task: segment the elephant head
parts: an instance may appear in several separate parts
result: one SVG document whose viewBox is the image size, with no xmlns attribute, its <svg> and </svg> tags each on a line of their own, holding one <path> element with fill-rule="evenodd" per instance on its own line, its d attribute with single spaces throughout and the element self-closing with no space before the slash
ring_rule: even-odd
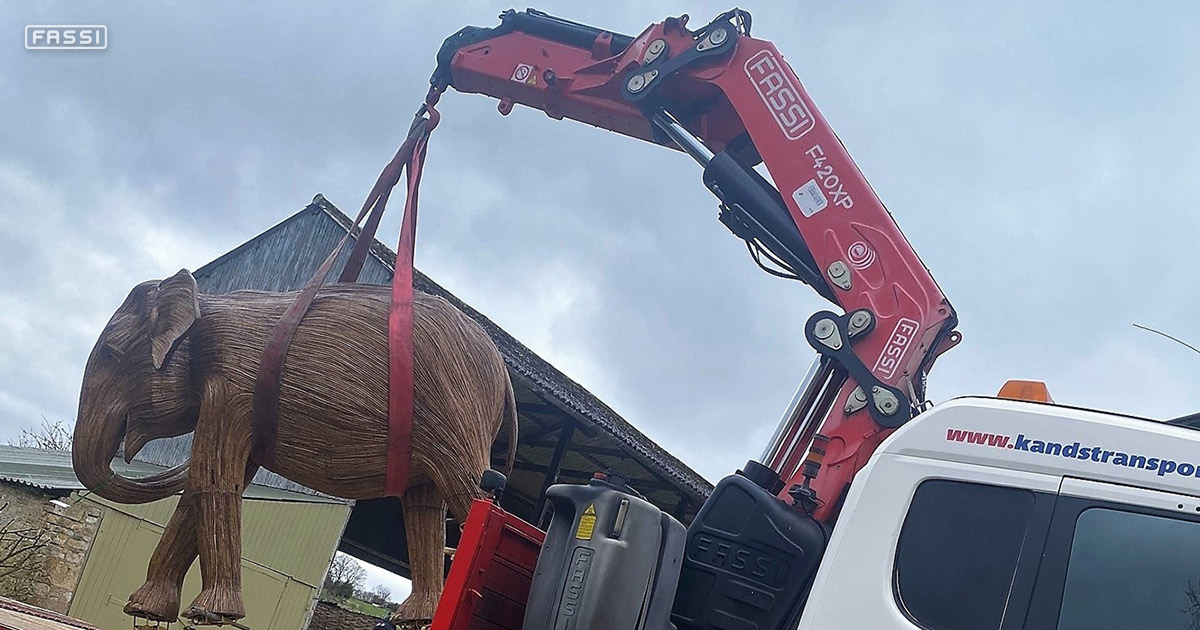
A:
<svg viewBox="0 0 1200 630">
<path fill-rule="evenodd" d="M 127 462 L 150 440 L 186 434 L 194 429 L 200 406 L 190 386 L 187 333 L 200 316 L 197 282 L 186 269 L 167 279 L 146 282 L 135 287 L 105 327 L 86 364 L 73 443 L 73 465 L 82 484 L 104 497 L 121 503 L 143 503 L 169 496 L 184 488 L 189 466 L 185 463 L 149 477 L 130 478 L 115 474 L 110 464 L 124 440 L 124 455 Z"/>
</svg>

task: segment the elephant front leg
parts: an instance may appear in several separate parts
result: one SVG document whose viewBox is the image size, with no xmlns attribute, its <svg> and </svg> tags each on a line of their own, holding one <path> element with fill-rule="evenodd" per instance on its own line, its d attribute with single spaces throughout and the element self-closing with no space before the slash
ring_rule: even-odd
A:
<svg viewBox="0 0 1200 630">
<path fill-rule="evenodd" d="M 145 583 L 131 595 L 123 610 L 126 615 L 162 622 L 173 622 L 178 618 L 182 587 L 187 573 L 198 554 L 198 532 L 196 527 L 200 516 L 194 495 L 191 491 L 182 493 L 176 508 L 150 560 Z M 258 469 L 257 464 L 249 464 L 245 472 L 244 484 L 250 483 Z"/>
<path fill-rule="evenodd" d="M 197 501 L 200 518 L 198 527 L 199 553 L 202 582 L 202 591 L 192 602 L 184 616 L 198 624 L 223 624 L 246 617 L 241 591 L 241 547 L 240 530 L 242 498 L 240 492 L 215 491 L 198 493 Z"/>
<path fill-rule="evenodd" d="M 408 489 L 401 498 L 412 578 L 412 593 L 398 608 L 391 618 L 401 628 L 403 622 L 427 622 L 432 619 L 443 587 L 444 577 L 445 522 L 446 506 L 434 483 L 426 483 Z"/>
<path fill-rule="evenodd" d="M 195 495 L 197 545 L 202 579 L 202 589 L 183 615 L 195 624 L 225 624 L 242 618 L 246 615 L 241 592 L 241 530 L 242 494 L 248 478 L 255 466 L 249 463 L 249 395 L 235 395 L 223 381 L 207 382 L 194 439 L 189 476 L 189 491 Z"/>
<path fill-rule="evenodd" d="M 187 572 L 197 555 L 197 534 L 195 526 L 198 513 L 194 496 L 189 492 L 184 492 L 150 560 L 145 583 L 131 595 L 124 609 L 124 614 L 162 622 L 174 622 L 178 617 L 182 584 Z"/>
</svg>

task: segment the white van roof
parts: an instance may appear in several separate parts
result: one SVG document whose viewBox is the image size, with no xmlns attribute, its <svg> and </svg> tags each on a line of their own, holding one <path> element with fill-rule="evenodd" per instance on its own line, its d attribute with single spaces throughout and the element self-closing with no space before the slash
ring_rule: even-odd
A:
<svg viewBox="0 0 1200 630">
<path fill-rule="evenodd" d="M 1159 421 L 1092 410 L 995 398 L 969 397 L 947 401 L 922 414 L 889 436 L 876 453 L 903 455 L 1110 482 L 1196 496 L 1200 496 L 1200 430 Z"/>
</svg>

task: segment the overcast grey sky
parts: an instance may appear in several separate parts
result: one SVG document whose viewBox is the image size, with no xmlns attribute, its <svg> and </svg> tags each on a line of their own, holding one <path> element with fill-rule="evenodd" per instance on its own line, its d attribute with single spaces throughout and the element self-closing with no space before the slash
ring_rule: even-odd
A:
<svg viewBox="0 0 1200 630">
<path fill-rule="evenodd" d="M 743 2 L 755 14 L 755 36 L 775 41 L 958 310 L 965 342 L 940 360 L 929 381 L 934 400 L 971 393 L 994 394 L 1008 377 L 1045 379 L 1058 402 L 1165 418 L 1200 410 L 1200 356 L 1130 325 L 1136 321 L 1200 342 L 1194 274 L 1200 257 L 1200 102 L 1200 6 L 1193 2 L 805 2 Z M 208 262 L 303 207 L 318 191 L 352 214 L 401 139 L 443 38 L 466 24 L 492 26 L 506 2 L 22 2 L 0 1 L 0 440 L 47 419 L 73 419 L 84 360 L 103 324 L 135 283 Z M 423 189 L 418 266 L 589 389 L 712 481 L 758 454 L 813 355 L 801 333 L 807 316 L 825 305 L 808 287 L 763 275 L 715 217 L 715 205 L 691 160 L 676 153 L 525 109 L 501 118 L 491 99 L 451 93 L 442 99 L 443 121 L 431 143 Z M 539 9 L 631 35 L 669 15 L 687 12 L 700 24 L 731 6 L 727 0 L 543 4 Z M 27 51 L 21 41 L 25 23 L 107 24 L 110 47 L 100 52 Z M 399 210 L 380 229 L 384 241 L 395 242 Z"/>
</svg>

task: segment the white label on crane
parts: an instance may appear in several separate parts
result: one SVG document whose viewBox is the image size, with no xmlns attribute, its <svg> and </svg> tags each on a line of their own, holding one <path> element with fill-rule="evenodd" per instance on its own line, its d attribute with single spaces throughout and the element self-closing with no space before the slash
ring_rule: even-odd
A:
<svg viewBox="0 0 1200 630">
<path fill-rule="evenodd" d="M 525 83 L 529 81 L 534 69 L 532 65 L 523 63 L 518 63 L 512 75 L 511 80 L 517 82 Z"/>
<path fill-rule="evenodd" d="M 828 201 L 821 188 L 817 183 L 815 179 L 812 179 L 793 192 L 792 197 L 799 207 L 805 217 L 811 217 L 823 209 L 828 205 Z"/>
</svg>

